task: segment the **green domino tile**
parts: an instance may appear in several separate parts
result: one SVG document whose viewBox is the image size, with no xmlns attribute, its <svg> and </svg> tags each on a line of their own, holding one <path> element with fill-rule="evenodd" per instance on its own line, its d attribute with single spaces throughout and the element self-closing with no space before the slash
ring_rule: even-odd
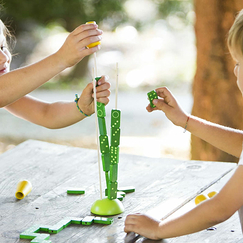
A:
<svg viewBox="0 0 243 243">
<path fill-rule="evenodd" d="M 72 218 L 71 221 L 72 224 L 82 224 L 82 222 L 83 218 Z"/>
<path fill-rule="evenodd" d="M 78 188 L 71 188 L 73 189 L 68 189 L 67 192 L 67 194 L 79 194 L 77 195 L 85 194 L 85 190 Z"/>
<path fill-rule="evenodd" d="M 111 137 L 110 135 L 111 139 L 111 146 L 117 146 L 115 147 L 119 146 L 120 142 L 120 128 L 111 128 Z"/>
<path fill-rule="evenodd" d="M 119 147 L 110 146 L 110 163 L 113 164 L 117 164 L 119 161 Z"/>
<path fill-rule="evenodd" d="M 102 163 L 103 167 L 103 171 L 109 171 L 110 169 L 110 153 L 104 153 L 106 154 L 101 154 Z"/>
<path fill-rule="evenodd" d="M 109 182 L 108 193 L 108 199 L 112 200 L 117 198 L 117 189 L 118 183 L 116 182 Z"/>
<path fill-rule="evenodd" d="M 148 91 L 147 95 L 150 102 L 150 106 L 153 108 L 155 108 L 155 105 L 151 102 L 155 99 L 158 99 L 158 95 L 157 94 L 154 90 L 149 92 Z"/>
<path fill-rule="evenodd" d="M 95 78 L 96 82 L 96 88 L 98 85 L 98 80 L 102 77 L 97 77 Z"/>
<path fill-rule="evenodd" d="M 50 225 L 41 225 L 39 229 L 40 231 L 49 232 L 49 228 L 53 227 Z"/>
<path fill-rule="evenodd" d="M 121 115 L 121 111 L 116 109 L 112 109 L 111 114 L 111 127 L 114 128 L 120 128 L 120 121 Z"/>
<path fill-rule="evenodd" d="M 114 219 L 112 218 L 99 217 L 95 217 L 94 219 L 94 223 L 100 224 L 104 224 L 109 225 L 113 223 Z"/>
<path fill-rule="evenodd" d="M 98 121 L 99 131 L 100 135 L 107 135 L 106 122 L 104 117 L 98 117 Z"/>
<path fill-rule="evenodd" d="M 33 239 L 35 238 L 40 234 L 36 233 L 28 233 L 30 234 L 21 233 L 20 236 L 21 239 Z"/>
<path fill-rule="evenodd" d="M 50 228 L 49 229 L 48 233 L 52 233 L 56 234 L 63 230 L 64 228 L 63 224 L 62 226 L 60 225 L 56 225 L 58 226 L 53 226 Z"/>
<path fill-rule="evenodd" d="M 113 182 L 117 181 L 118 175 L 118 164 L 113 164 L 111 165 L 110 166 L 110 181 Z"/>
<path fill-rule="evenodd" d="M 119 192 L 130 193 L 135 192 L 135 187 L 130 186 L 128 187 L 119 187 L 118 190 Z"/>
<path fill-rule="evenodd" d="M 38 225 L 34 225 L 32 226 L 20 234 L 20 238 L 23 239 L 33 239 L 38 236 L 38 232 L 40 231 L 40 226 Z"/>
<path fill-rule="evenodd" d="M 102 154 L 104 154 L 109 153 L 110 149 L 109 148 L 108 136 L 106 135 L 101 135 L 99 136 L 100 144 L 100 150 Z"/>
<path fill-rule="evenodd" d="M 103 118 L 106 116 L 105 107 L 105 105 L 103 103 L 99 102 L 97 102 L 97 116 Z"/>
<path fill-rule="evenodd" d="M 121 197 L 119 196 L 125 197 L 126 195 L 126 193 L 122 191 L 117 190 L 119 191 L 117 191 L 117 196 L 118 196 Z"/>
<path fill-rule="evenodd" d="M 51 237 L 50 236 L 49 234 L 37 234 L 39 235 L 30 242 L 33 243 L 42 243 L 46 242 L 44 243 L 50 242 L 52 241 L 45 241 L 47 240 Z"/>
<path fill-rule="evenodd" d="M 124 198 L 122 196 L 118 195 L 117 194 L 117 198 L 119 201 L 123 201 Z"/>
<path fill-rule="evenodd" d="M 93 223 L 94 219 L 94 217 L 92 216 L 86 216 L 82 221 L 82 225 L 91 225 Z"/>
<path fill-rule="evenodd" d="M 71 224 L 71 219 L 69 218 L 64 218 L 66 219 L 62 219 L 62 220 L 58 222 L 59 223 L 57 224 L 61 226 L 62 224 L 63 228 L 65 228 Z"/>
</svg>

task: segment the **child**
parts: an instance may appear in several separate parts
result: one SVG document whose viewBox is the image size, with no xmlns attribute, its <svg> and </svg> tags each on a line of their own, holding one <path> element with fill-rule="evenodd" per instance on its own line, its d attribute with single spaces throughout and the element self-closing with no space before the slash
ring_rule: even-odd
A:
<svg viewBox="0 0 243 243">
<path fill-rule="evenodd" d="M 219 193 L 212 198 L 201 203 L 193 209 L 180 217 L 170 220 L 161 221 L 142 214 L 134 214 L 128 215 L 125 221 L 125 232 L 134 232 L 151 239 L 159 239 L 175 237 L 196 232 L 207 228 L 224 221 L 230 217 L 238 210 L 240 215 L 241 223 L 243 225 L 242 217 L 243 207 L 243 155 L 241 155 L 243 138 L 243 131 L 237 130 L 212 123 L 187 114 L 182 110 L 176 100 L 167 88 L 159 88 L 155 91 L 161 99 L 157 99 L 153 101 L 156 108 L 146 107 L 149 112 L 156 110 L 162 110 L 168 118 L 176 125 L 185 128 L 193 134 L 208 142 L 224 151 L 240 158 L 239 165 L 232 177 L 226 184 Z M 237 78 L 237 84 L 243 95 L 243 9 L 238 15 L 234 23 L 229 32 L 228 41 L 229 50 L 233 58 L 236 62 L 234 72 Z"/>
<path fill-rule="evenodd" d="M 80 98 L 76 97 L 75 102 L 65 102 L 47 103 L 25 95 L 32 91 L 65 69 L 74 65 L 83 59 L 84 57 L 93 53 L 100 49 L 99 45 L 89 49 L 85 46 L 101 40 L 102 31 L 98 29 L 97 24 L 85 24 L 78 27 L 69 35 L 63 45 L 57 52 L 38 62 L 32 65 L 15 70 L 10 72 L 11 55 L 7 43 L 6 39 L 10 34 L 1 20 L 0 21 L 0 103 L 0 107 L 4 107 L 8 111 L 17 116 L 34 123 L 49 128 L 62 128 L 75 123 L 94 113 L 93 96 L 93 89 L 92 82 L 88 84 L 82 93 Z M 110 85 L 104 76 L 98 81 L 97 94 L 97 100 L 105 104 L 109 103 L 110 90 L 109 92 Z"/>
</svg>

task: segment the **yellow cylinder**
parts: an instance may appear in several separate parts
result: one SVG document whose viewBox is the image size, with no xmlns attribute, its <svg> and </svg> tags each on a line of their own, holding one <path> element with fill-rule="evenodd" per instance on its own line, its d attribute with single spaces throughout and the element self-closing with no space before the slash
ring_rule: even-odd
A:
<svg viewBox="0 0 243 243">
<path fill-rule="evenodd" d="M 196 196 L 195 200 L 195 204 L 197 205 L 203 201 L 207 200 L 209 198 L 205 196 L 206 195 L 201 194 L 197 196 Z"/>
<path fill-rule="evenodd" d="M 15 195 L 17 199 L 22 199 L 31 192 L 32 188 L 32 187 L 31 183 L 27 180 L 22 180 L 24 181 L 20 181 L 17 185 L 17 189 Z"/>
<path fill-rule="evenodd" d="M 92 43 L 86 46 L 89 48 L 91 48 L 101 44 L 101 42 L 99 41 L 97 42 Z M 88 21 L 90 22 L 86 22 L 86 24 L 96 24 L 96 22 L 94 21 Z"/>
<path fill-rule="evenodd" d="M 217 192 L 215 191 L 210 192 L 208 193 L 208 197 L 211 198 L 217 194 Z"/>
</svg>

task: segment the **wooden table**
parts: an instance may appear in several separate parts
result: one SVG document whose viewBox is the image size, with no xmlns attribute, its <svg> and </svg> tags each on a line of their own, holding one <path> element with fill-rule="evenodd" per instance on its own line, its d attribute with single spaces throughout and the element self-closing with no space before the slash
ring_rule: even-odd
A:
<svg viewBox="0 0 243 243">
<path fill-rule="evenodd" d="M 28 140 L 0 156 L 0 243 L 30 242 L 30 240 L 19 239 L 19 234 L 35 224 L 42 225 L 53 225 L 66 217 L 84 217 L 90 214 L 91 205 L 99 198 L 99 185 L 97 159 L 97 151 L 86 149 L 70 147 L 32 140 Z M 193 161 L 183 161 L 165 158 L 157 159 L 124 154 L 120 154 L 119 171 L 119 186 L 135 186 L 136 192 L 127 194 L 123 201 L 125 211 L 122 215 L 113 216 L 115 222 L 110 225 L 93 224 L 89 226 L 76 225 L 72 224 L 57 234 L 51 234 L 50 240 L 54 243 L 86 243 L 116 243 L 124 242 L 124 221 L 127 214 L 137 212 L 148 213 L 157 217 L 166 217 L 172 213 L 177 214 L 194 206 L 192 199 L 203 191 L 222 187 L 226 180 L 236 167 L 234 163 L 224 163 Z M 238 215 L 236 214 L 227 221 L 217 226 L 215 231 L 209 231 L 205 230 L 191 235 L 159 241 L 160 242 L 211 242 L 236 242 L 242 238 Z M 22 179 L 28 179 L 33 185 L 32 192 L 20 201 L 15 198 L 16 184 Z M 85 189 L 85 195 L 68 195 L 66 190 L 74 187 L 80 187 Z M 136 242 L 155 242 L 147 239 L 140 239 Z"/>
</svg>

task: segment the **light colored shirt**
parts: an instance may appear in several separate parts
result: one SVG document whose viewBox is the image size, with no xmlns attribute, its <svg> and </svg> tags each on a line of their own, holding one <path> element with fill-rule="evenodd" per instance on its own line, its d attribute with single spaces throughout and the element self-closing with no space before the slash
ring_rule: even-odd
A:
<svg viewBox="0 0 243 243">
<path fill-rule="evenodd" d="M 239 165 L 243 165 L 243 150 L 240 156 L 240 158 L 238 164 Z"/>
</svg>

